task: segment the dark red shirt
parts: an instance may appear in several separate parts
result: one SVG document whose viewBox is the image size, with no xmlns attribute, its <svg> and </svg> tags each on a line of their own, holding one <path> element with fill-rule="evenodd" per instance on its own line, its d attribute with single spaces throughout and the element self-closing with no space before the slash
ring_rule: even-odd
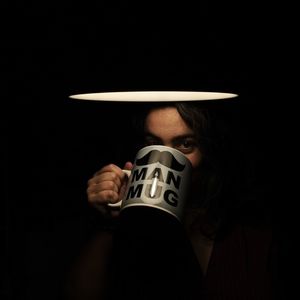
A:
<svg viewBox="0 0 300 300">
<path fill-rule="evenodd" d="M 215 242 L 207 272 L 203 278 L 203 282 L 200 293 L 203 296 L 198 299 L 239 300 L 262 300 L 275 299 L 274 289 L 276 288 L 274 280 L 276 269 L 276 247 L 273 241 L 272 233 L 270 229 L 253 228 L 238 226 L 223 239 Z"/>
</svg>

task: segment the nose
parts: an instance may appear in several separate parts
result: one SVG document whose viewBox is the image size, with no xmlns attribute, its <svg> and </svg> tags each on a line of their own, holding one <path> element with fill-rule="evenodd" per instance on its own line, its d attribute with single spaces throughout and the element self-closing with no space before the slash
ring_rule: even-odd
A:
<svg viewBox="0 0 300 300">
<path fill-rule="evenodd" d="M 174 148 L 174 144 L 173 146 L 172 143 L 165 142 L 167 143 L 162 143 L 164 147 L 165 146 L 170 147 L 170 148 Z"/>
</svg>

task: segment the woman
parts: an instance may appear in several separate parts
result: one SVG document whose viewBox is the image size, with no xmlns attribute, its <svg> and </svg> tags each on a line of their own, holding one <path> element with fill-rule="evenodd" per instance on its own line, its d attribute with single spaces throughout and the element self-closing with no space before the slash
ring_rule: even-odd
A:
<svg viewBox="0 0 300 300">
<path fill-rule="evenodd" d="M 135 120 L 134 126 L 138 129 L 137 135 L 141 142 L 137 148 L 148 145 L 165 145 L 179 150 L 189 159 L 193 167 L 193 180 L 191 196 L 187 204 L 182 236 L 187 237 L 188 244 L 181 240 L 185 246 L 183 259 L 188 259 L 187 263 L 195 267 L 180 270 L 192 274 L 186 274 L 187 281 L 193 282 L 186 285 L 184 289 L 172 294 L 177 299 L 274 299 L 280 295 L 276 289 L 277 244 L 272 227 L 271 210 L 266 209 L 268 203 L 266 195 L 257 188 L 253 171 L 253 164 L 242 147 L 241 141 L 220 113 L 221 109 L 212 109 L 192 103 L 178 103 L 174 102 L 144 106 Z M 122 169 L 132 169 L 132 162 L 127 162 L 124 166 L 108 165 L 100 169 L 88 182 L 87 194 L 89 203 L 99 209 L 109 219 L 118 220 L 120 212 L 107 205 L 118 202 L 123 197 L 127 179 Z M 107 291 L 105 283 L 110 277 L 102 270 L 109 270 L 110 253 L 113 249 L 115 229 L 111 230 L 99 236 L 97 257 L 101 259 L 98 286 L 103 288 L 102 295 Z M 144 295 L 138 295 L 143 299 L 148 299 L 147 290 Z M 112 288 L 114 284 L 106 285 Z M 116 229 L 119 223 L 115 222 Z"/>
</svg>

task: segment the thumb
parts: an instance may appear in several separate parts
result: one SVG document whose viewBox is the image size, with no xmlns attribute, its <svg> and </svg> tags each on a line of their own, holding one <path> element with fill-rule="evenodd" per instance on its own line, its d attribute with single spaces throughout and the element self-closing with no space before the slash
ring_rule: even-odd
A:
<svg viewBox="0 0 300 300">
<path fill-rule="evenodd" d="M 131 170 L 133 167 L 133 163 L 129 161 L 125 163 L 123 169 L 126 170 Z"/>
</svg>

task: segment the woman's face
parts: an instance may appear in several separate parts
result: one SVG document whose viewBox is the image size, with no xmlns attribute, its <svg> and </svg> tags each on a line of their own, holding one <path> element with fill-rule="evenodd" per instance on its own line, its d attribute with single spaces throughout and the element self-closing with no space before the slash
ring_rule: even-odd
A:
<svg viewBox="0 0 300 300">
<path fill-rule="evenodd" d="M 183 120 L 175 107 L 168 107 L 164 108 L 160 108 L 151 110 L 147 116 L 145 122 L 145 145 L 162 145 L 174 148 L 182 152 L 190 161 L 194 169 L 198 167 L 202 159 L 202 155 L 199 149 L 194 133 L 192 129 L 188 127 L 184 120 Z"/>
</svg>

